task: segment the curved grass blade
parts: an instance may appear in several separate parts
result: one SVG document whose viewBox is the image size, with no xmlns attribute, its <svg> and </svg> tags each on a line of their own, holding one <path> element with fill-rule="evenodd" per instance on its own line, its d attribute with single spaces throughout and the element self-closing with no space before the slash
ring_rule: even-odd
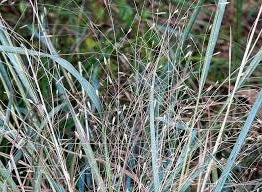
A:
<svg viewBox="0 0 262 192">
<path fill-rule="evenodd" d="M 35 92 L 34 92 L 33 88 L 28 79 L 25 73 L 25 66 L 21 63 L 23 63 L 21 59 L 18 55 L 10 53 L 7 54 L 7 55 L 12 65 L 15 70 L 16 74 L 19 78 L 19 80 L 27 91 L 27 92 L 32 100 L 36 103 L 38 102 L 38 99 Z M 13 46 L 12 43 L 12 42 L 8 33 L 3 26 L 2 22 L 0 20 L 0 41 L 3 46 Z"/>
<path fill-rule="evenodd" d="M 60 57 L 32 50 L 20 47 L 6 46 L 0 45 L 0 51 L 5 52 L 21 54 L 27 54 L 33 56 L 47 57 L 53 60 L 58 63 L 58 64 L 64 68 L 76 78 L 83 87 L 84 89 L 87 93 L 97 110 L 101 113 L 102 111 L 102 106 L 100 100 L 97 95 L 96 92 L 96 91 L 90 83 L 75 69 L 71 63 L 64 59 Z"/>
<path fill-rule="evenodd" d="M 234 163 L 237 157 L 238 153 L 239 153 L 247 135 L 252 124 L 258 111 L 259 110 L 262 103 L 262 90 L 261 90 L 258 95 L 256 100 L 248 116 L 242 129 L 241 130 L 236 142 L 234 145 L 233 150 L 232 150 L 230 155 L 224 168 L 222 174 L 219 179 L 215 189 L 215 192 L 219 192 L 222 191 L 224 185 L 226 180 L 228 177 Z"/>
</svg>

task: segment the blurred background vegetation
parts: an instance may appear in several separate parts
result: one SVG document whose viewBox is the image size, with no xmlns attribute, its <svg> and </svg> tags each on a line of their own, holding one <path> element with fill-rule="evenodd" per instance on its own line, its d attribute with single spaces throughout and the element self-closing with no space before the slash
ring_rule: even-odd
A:
<svg viewBox="0 0 262 192">
<path fill-rule="evenodd" d="M 92 69 L 94 73 L 100 73 L 102 68 L 98 66 L 99 61 L 102 62 L 105 56 L 110 59 L 110 70 L 114 76 L 117 71 L 117 62 L 121 62 L 120 66 L 122 71 L 131 71 L 124 61 L 116 61 L 116 51 L 126 53 L 134 51 L 134 46 L 137 42 L 141 49 L 154 48 L 153 52 L 157 51 L 161 34 L 168 28 L 171 33 L 179 33 L 194 9 L 194 1 L 176 0 L 146 1 L 138 1 L 118 0 L 112 1 L 107 5 L 107 1 L 99 0 L 85 0 L 81 1 L 73 0 L 52 1 L 47 0 L 43 1 L 38 1 L 38 12 L 46 14 L 44 20 L 44 26 L 51 38 L 54 45 L 61 55 L 63 53 L 65 58 L 69 58 L 76 63 L 80 60 L 82 61 L 86 70 Z M 215 51 L 220 53 L 212 59 L 214 63 L 211 67 L 209 79 L 215 81 L 221 81 L 227 76 L 228 72 L 227 66 L 229 47 L 230 27 L 232 31 L 233 48 L 232 51 L 233 59 L 232 68 L 236 67 L 242 58 L 245 48 L 245 44 L 250 30 L 258 12 L 259 0 L 232 0 L 228 6 L 225 14 L 218 44 Z M 33 41 L 32 36 L 38 26 L 36 24 L 33 11 L 29 2 L 25 1 L 3 1 L 0 8 L 2 16 L 16 32 L 29 40 Z M 208 35 L 207 31 L 210 26 L 211 16 L 215 13 L 217 1 L 206 0 L 192 32 L 195 45 L 204 50 L 207 43 Z M 201 61 L 203 51 L 199 50 L 199 52 L 195 51 L 189 59 L 195 61 Z M 149 30 L 153 23 L 157 24 L 157 29 L 160 33 Z M 140 59 L 147 58 L 147 54 L 154 54 L 141 51 Z M 172 19 L 168 21 L 169 14 L 173 14 Z M 173 38 L 175 46 L 177 40 Z M 262 43 L 258 43 L 257 50 L 261 44 Z M 140 16 L 136 18 L 136 13 Z"/>
</svg>

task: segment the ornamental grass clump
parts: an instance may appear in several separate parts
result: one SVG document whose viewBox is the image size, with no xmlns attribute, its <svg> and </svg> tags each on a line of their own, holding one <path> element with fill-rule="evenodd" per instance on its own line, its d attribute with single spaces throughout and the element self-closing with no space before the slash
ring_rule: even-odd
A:
<svg viewBox="0 0 262 192">
<path fill-rule="evenodd" d="M 261 105 L 262 101 L 261 80 L 261 67 L 262 53 L 260 45 L 262 6 L 258 9 L 248 35 L 243 37 L 241 22 L 244 12 L 238 4 L 236 22 L 229 20 L 227 11 L 232 4 L 226 0 L 219 0 L 214 4 L 209 4 L 202 0 L 197 1 L 151 2 L 131 2 L 123 1 L 111 2 L 81 1 L 35 2 L 31 1 L 9 4 L 3 0 L 0 24 L 0 121 L 0 191 L 68 191 L 72 192 L 77 191 L 201 191 L 258 191 L 261 187 L 261 153 Z M 236 47 L 236 37 L 241 38 L 245 47 Z M 9 14 L 21 18 L 14 21 Z M 204 20 L 207 15 L 208 21 Z"/>
</svg>

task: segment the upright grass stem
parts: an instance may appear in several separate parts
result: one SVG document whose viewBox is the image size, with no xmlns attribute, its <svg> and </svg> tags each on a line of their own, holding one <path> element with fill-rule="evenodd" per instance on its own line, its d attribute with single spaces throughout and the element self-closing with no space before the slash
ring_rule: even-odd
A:
<svg viewBox="0 0 262 192">
<path fill-rule="evenodd" d="M 186 154 L 184 162 L 180 180 L 180 185 L 182 184 L 184 172 L 185 170 L 187 160 L 187 156 L 189 152 L 189 141 L 191 140 L 192 130 L 196 122 L 195 122 L 197 118 L 199 102 L 201 97 L 201 95 L 207 76 L 210 66 L 211 61 L 220 30 L 222 21 L 224 15 L 225 9 L 227 2 L 226 0 L 219 0 L 218 5 L 218 6 L 212 27 L 212 28 L 209 40 L 208 45 L 205 56 L 203 68 L 201 74 L 201 78 L 199 84 L 199 90 L 197 100 L 193 117 L 190 129 L 189 130 L 189 137 L 188 141 Z"/>
<path fill-rule="evenodd" d="M 252 42 L 253 38 L 262 10 L 262 6 L 261 6 L 257 17 L 255 21 L 254 26 L 251 32 L 251 34 L 248 41 L 244 56 L 243 57 L 239 70 L 238 74 L 233 91 L 231 92 L 229 96 L 229 100 L 227 102 L 227 108 L 220 130 L 214 147 L 212 153 L 212 154 L 214 157 L 217 152 L 218 148 L 221 142 L 222 137 L 227 121 L 233 99 L 238 88 L 240 86 L 241 78 L 243 74 L 244 68 L 248 60 L 248 55 L 249 55 Z M 205 188 L 206 183 L 208 179 L 210 171 L 211 171 L 212 165 L 214 162 L 214 160 L 212 159 L 208 166 L 203 182 L 201 190 L 203 192 Z"/>
<path fill-rule="evenodd" d="M 215 188 L 215 192 L 221 192 L 225 183 L 226 179 L 228 179 L 229 174 L 238 155 L 249 131 L 251 127 L 257 113 L 261 108 L 262 100 L 262 90 L 260 90 L 260 91 L 255 102 L 252 107 L 248 116 L 242 129 L 241 130 L 239 135 L 236 141 L 225 166 L 224 167 L 221 175 L 217 183 Z"/>
<path fill-rule="evenodd" d="M 155 122 L 154 124 L 155 118 L 155 107 L 154 90 L 155 78 L 155 74 L 154 72 L 151 85 L 149 103 L 150 122 L 150 138 L 151 144 L 152 162 L 153 175 L 154 187 L 154 191 L 157 192 L 159 191 L 159 188 L 160 184 L 159 179 L 158 154 L 158 150 L 156 137 Z"/>
</svg>

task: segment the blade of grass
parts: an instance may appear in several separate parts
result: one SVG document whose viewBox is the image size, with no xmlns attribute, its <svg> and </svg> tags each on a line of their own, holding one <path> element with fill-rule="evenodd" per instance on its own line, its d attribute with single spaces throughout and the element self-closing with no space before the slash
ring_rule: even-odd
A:
<svg viewBox="0 0 262 192">
<path fill-rule="evenodd" d="M 53 60 L 58 63 L 58 64 L 64 68 L 76 78 L 83 87 L 87 93 L 94 105 L 98 111 L 98 112 L 102 112 L 102 106 L 100 101 L 96 93 L 96 91 L 88 81 L 75 69 L 71 63 L 64 59 L 57 56 L 57 57 L 52 55 L 24 48 L 19 47 L 7 46 L 0 45 L 0 51 L 5 52 L 20 54 L 27 54 L 33 56 L 47 57 Z"/>
<path fill-rule="evenodd" d="M 242 129 L 241 130 L 239 135 L 236 141 L 225 166 L 216 186 L 215 191 L 215 192 L 219 192 L 222 191 L 224 185 L 226 180 L 227 179 L 235 161 L 239 153 L 249 131 L 255 118 L 257 113 L 259 110 L 262 103 L 262 89 L 259 93 L 255 102 L 251 109 L 249 114 Z"/>
<path fill-rule="evenodd" d="M 199 0 L 196 5 L 192 14 L 190 17 L 190 18 L 186 27 L 181 35 L 181 38 L 179 42 L 176 50 L 173 57 L 174 57 L 174 63 L 175 63 L 180 60 L 179 59 L 180 54 L 183 49 L 185 43 L 188 38 L 191 31 L 199 13 L 202 7 L 204 0 Z M 164 68 L 162 72 L 162 76 L 163 76 L 165 80 L 163 81 L 168 82 L 169 80 L 169 74 L 172 74 L 173 68 L 173 64 L 170 63 L 172 62 L 167 62 L 167 64 Z M 164 90 L 167 88 L 165 85 L 163 90 Z M 165 74 L 168 73 L 168 75 Z M 165 84 L 168 85 L 168 83 Z"/>
<path fill-rule="evenodd" d="M 2 79 L 3 77 L 2 83 L 3 81 L 5 82 L 4 85 L 6 85 L 6 90 L 11 90 L 12 88 L 12 84 L 10 80 L 10 78 L 7 72 L 7 70 L 6 70 L 4 65 L 2 61 L 0 61 L 0 74 Z"/>
<path fill-rule="evenodd" d="M 74 121 L 76 126 L 78 135 L 80 138 L 81 144 L 84 150 L 88 157 L 87 159 L 90 165 L 92 173 L 93 174 L 98 186 L 99 190 L 104 191 L 106 190 L 105 187 L 103 180 L 100 174 L 99 173 L 98 167 L 96 163 L 96 161 L 94 157 L 93 151 L 89 143 L 88 131 L 88 127 L 87 127 L 87 131 L 86 136 L 84 130 L 75 112 L 74 113 L 74 109 L 69 100 L 67 97 L 67 95 L 66 91 L 63 86 L 62 82 L 57 84 L 58 91 L 63 97 L 67 104 L 67 106 L 71 112 Z M 37 15 L 38 21 L 43 32 L 44 39 L 45 40 L 41 42 L 45 42 L 52 56 L 59 57 L 59 56 L 50 40 L 45 32 L 39 19 Z M 96 106 L 96 102 L 92 101 L 99 112 L 103 111 L 102 110 L 101 104 L 98 97 L 97 96 L 98 103 Z M 91 92 L 94 93 L 96 92 L 89 82 L 86 81 L 86 84 L 92 89 Z M 72 89 L 73 85 L 71 81 L 66 77 L 67 81 Z M 85 80 L 80 69 L 80 72 L 78 76 Z M 85 98 L 84 94 L 84 90 L 86 90 L 86 89 L 82 84 L 82 89 L 84 99 Z M 86 119 L 86 126 L 89 126 L 88 125 L 88 121 Z M 66 76 L 68 74 L 63 71 Z M 87 90 L 87 93 L 90 97 L 90 95 Z M 79 72 L 77 71 L 75 70 L 75 72 Z"/>
<path fill-rule="evenodd" d="M 213 156 L 215 155 L 217 151 L 221 141 L 222 137 L 227 121 L 228 116 L 230 111 L 231 105 L 236 92 L 240 84 L 239 84 L 241 81 L 241 76 L 243 75 L 243 71 L 246 64 L 248 60 L 249 50 L 250 52 L 251 45 L 256 29 L 260 16 L 262 12 L 262 6 L 261 6 L 257 17 L 254 23 L 254 26 L 251 32 L 251 34 L 247 43 L 246 49 L 241 63 L 237 77 L 234 88 L 232 92 L 233 93 L 229 93 L 229 96 L 225 106 L 225 108 L 227 104 L 227 109 L 218 135 L 212 152 Z M 210 173 L 213 162 L 214 162 L 213 159 L 212 159 L 208 166 L 207 170 L 205 174 L 202 186 L 201 191 L 202 192 L 204 191 L 206 183 Z"/>
<path fill-rule="evenodd" d="M 179 59 L 177 58 L 179 57 L 185 43 L 188 38 L 189 35 L 200 11 L 204 2 L 204 0 L 199 0 L 194 8 L 194 11 L 193 12 L 183 33 L 182 36 L 181 41 L 180 39 L 179 43 L 177 50 L 176 48 L 175 59 Z"/>
<path fill-rule="evenodd" d="M 32 78 L 34 81 L 34 83 L 38 91 L 40 102 L 41 100 L 41 107 L 38 108 L 40 109 L 39 112 L 40 116 L 46 116 L 46 117 L 48 121 L 48 130 L 50 133 L 52 137 L 52 141 L 54 145 L 58 159 L 60 165 L 63 173 L 63 175 L 67 184 L 68 188 L 69 191 L 72 192 L 74 191 L 74 188 L 70 180 L 70 176 L 66 165 L 65 160 L 63 156 L 63 151 L 60 143 L 57 137 L 52 123 L 50 118 L 49 117 L 46 105 L 41 91 L 40 87 L 35 70 L 34 71 L 33 65 L 29 57 L 29 55 L 26 51 L 26 55 L 29 66 L 31 69 L 32 74 Z"/>
<path fill-rule="evenodd" d="M 14 53 L 8 53 L 7 55 L 14 68 L 16 72 L 16 74 L 19 78 L 19 79 L 23 86 L 23 88 L 21 86 L 20 89 L 27 89 L 26 90 L 32 100 L 36 103 L 38 103 L 38 99 L 29 80 L 28 80 L 26 72 L 25 67 L 22 63 L 23 63 L 20 57 Z M 0 20 L 0 40 L 2 45 L 5 46 L 13 46 L 10 37 L 8 33 L 3 25 L 3 24 Z M 18 85 L 19 87 L 19 84 Z"/>
<path fill-rule="evenodd" d="M 244 85 L 245 82 L 248 78 L 253 73 L 256 68 L 260 63 L 262 59 L 262 50 L 260 50 L 254 57 L 249 65 L 245 71 L 245 73 L 244 71 L 240 80 L 237 88 L 239 88 Z"/>
<path fill-rule="evenodd" d="M 82 146 L 88 158 L 88 162 L 89 162 L 92 173 L 93 174 L 98 187 L 99 191 L 106 191 L 106 188 L 103 180 L 99 172 L 98 166 L 95 158 L 94 153 L 91 146 L 86 134 L 85 133 L 83 128 L 76 114 L 72 105 L 69 100 L 65 90 L 64 89 L 58 82 L 57 85 L 57 86 L 59 93 L 63 95 L 63 99 L 66 101 L 68 109 L 70 110 L 70 114 L 71 113 L 75 123 L 79 139 L 80 139 L 81 143 Z"/>
<path fill-rule="evenodd" d="M 179 173 L 182 169 L 184 160 L 186 154 L 187 146 L 184 146 L 183 149 L 182 149 L 180 154 L 175 165 L 174 171 L 172 171 L 172 172 L 168 179 L 167 180 L 167 181 L 163 189 L 163 191 L 167 191 L 172 187 L 172 183 L 173 185 L 175 179 Z M 190 146 L 191 151 L 194 147 L 194 145 L 193 145 L 196 139 L 197 134 L 196 129 L 193 129 L 193 136 L 191 137 Z M 166 174 L 168 171 L 167 169 Z"/>
<path fill-rule="evenodd" d="M 203 69 L 202 69 L 200 82 L 199 85 L 199 90 L 196 104 L 192 121 L 189 131 L 189 137 L 188 141 L 192 140 L 191 139 L 192 131 L 194 125 L 197 118 L 199 102 L 200 100 L 202 91 L 204 87 L 207 76 L 210 66 L 211 61 L 220 30 L 222 21 L 224 15 L 225 9 L 227 2 L 227 0 L 219 0 L 218 5 L 218 6 L 214 20 L 209 40 L 208 45 L 205 56 Z M 188 147 L 188 151 L 187 149 L 186 154 L 182 171 L 180 180 L 180 184 L 181 184 L 185 169 L 187 160 L 187 155 L 189 152 L 189 141 L 187 145 Z"/>
<path fill-rule="evenodd" d="M 227 0 L 219 0 L 218 5 L 217 11 L 215 16 L 213 25 L 209 40 L 208 45 L 205 56 L 203 69 L 201 73 L 201 77 L 199 86 L 198 101 L 199 101 L 200 96 L 204 86 L 210 66 L 211 61 L 213 56 L 213 54 L 218 37 L 221 26 L 222 20 L 224 15 L 226 4 L 227 6 Z M 197 107 L 196 105 L 196 109 L 197 111 Z"/>
<path fill-rule="evenodd" d="M 10 128 L 11 124 L 7 125 L 8 124 L 4 124 L 0 126 L 0 130 L 4 132 L 5 133 L 4 135 L 6 139 L 7 139 L 12 143 L 19 149 L 14 156 L 14 158 L 16 162 L 21 158 L 22 154 L 24 155 L 30 164 L 34 164 L 32 158 L 37 150 L 32 142 L 26 138 L 22 138 L 14 127 Z M 42 159 L 39 159 L 38 167 L 41 167 L 41 173 L 46 176 L 50 185 L 54 192 L 55 191 L 65 191 L 62 187 L 53 180 L 51 175 L 50 174 L 45 168 L 49 165 L 45 165 L 45 162 L 42 162 Z M 2 164 L 0 160 L 0 166 L 1 170 L 3 170 L 2 174 L 6 175 L 8 173 L 1 168 Z M 3 114 L 0 110 L 0 115 L 4 115 Z M 23 148 L 21 151 L 21 146 L 23 146 Z M 9 167 L 10 170 L 13 167 Z M 16 191 L 14 188 L 12 191 Z M 1 122 L 1 118 L 0 120 L 0 124 Z M 38 188 L 33 188 L 36 189 Z"/>
<path fill-rule="evenodd" d="M 158 150 L 156 137 L 155 122 L 154 124 L 155 118 L 155 107 L 154 90 L 155 78 L 155 74 L 154 72 L 151 86 L 149 102 L 149 106 L 150 124 L 150 137 L 151 145 L 152 163 L 153 175 L 154 191 L 157 192 L 159 191 L 160 182 L 159 181 L 158 161 Z"/>
<path fill-rule="evenodd" d="M 70 102 L 67 96 L 66 90 L 64 88 L 62 82 L 61 83 L 57 83 L 58 92 L 63 96 L 63 98 L 66 102 L 69 109 L 71 113 L 76 126 L 78 135 L 80 138 L 82 147 L 87 155 L 89 163 L 91 168 L 92 174 L 93 174 L 98 186 L 100 190 L 104 191 L 106 190 L 101 176 L 99 173 L 98 167 L 96 163 L 92 149 L 89 143 L 89 139 L 87 134 L 86 136 L 83 128 L 75 112 L 73 107 Z M 49 50 L 54 57 L 59 57 L 53 45 L 48 37 L 44 31 L 40 21 L 38 17 L 40 25 L 44 35 L 45 42 Z M 101 112 L 102 108 L 98 96 L 97 98 L 98 102 L 97 106 L 93 100 L 93 102 L 98 111 Z M 86 84 L 92 89 L 92 93 L 95 93 L 94 89 L 89 82 L 86 81 Z M 85 80 L 82 76 L 81 69 L 79 74 L 76 70 L 74 71 L 78 73 L 78 76 L 84 80 Z M 86 89 L 82 84 L 82 89 L 86 91 Z M 67 82 L 71 85 L 71 81 Z M 87 94 L 90 96 L 88 92 L 87 90 Z M 86 123 L 88 122 L 86 119 Z M 88 126 L 87 123 L 86 126 Z"/>
<path fill-rule="evenodd" d="M 29 81 L 28 76 L 29 76 L 26 69 L 25 64 L 24 64 L 22 59 L 16 54 L 8 53 L 7 56 L 3 53 L 4 60 L 5 58 L 6 65 L 11 73 L 11 77 L 9 79 L 10 83 L 12 81 L 16 83 L 17 87 L 20 92 L 23 99 L 28 108 L 28 111 L 33 111 L 32 106 L 28 99 L 30 99 L 35 103 L 39 103 L 38 98 Z M 7 30 L 4 26 L 1 20 L 0 23 L 0 40 L 3 45 L 9 46 L 13 46 L 10 35 L 9 34 Z M 36 115 L 34 115 L 34 123 L 36 127 L 39 121 Z M 6 90 L 10 97 L 10 95 L 11 87 L 10 86 L 10 90 Z M 4 74 L 4 67 L 2 71 L 1 72 L 3 76 Z M 16 110 L 17 110 L 17 105 L 14 105 Z M 6 78 L 10 77 L 6 75 L 5 75 Z"/>
<path fill-rule="evenodd" d="M 39 156 L 37 156 L 35 162 L 36 160 L 35 164 L 36 166 L 33 168 L 34 172 L 34 177 L 32 185 L 33 186 L 33 190 L 36 192 L 41 192 L 41 185 L 43 180 L 42 179 L 42 168 L 40 166 L 41 164 L 40 159 L 43 159 L 43 151 L 44 150 L 40 149 L 39 154 Z"/>
</svg>

